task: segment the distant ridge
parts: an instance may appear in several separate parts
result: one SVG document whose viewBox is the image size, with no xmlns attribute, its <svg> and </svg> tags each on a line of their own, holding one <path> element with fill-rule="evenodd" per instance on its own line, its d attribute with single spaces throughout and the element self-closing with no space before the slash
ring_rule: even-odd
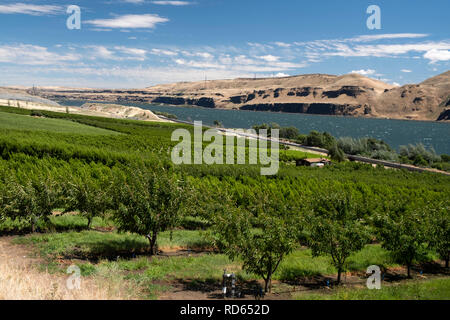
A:
<svg viewBox="0 0 450 320">
<path fill-rule="evenodd" d="M 182 82 L 152 86 L 142 89 L 117 90 L 105 89 L 40 88 L 39 95 L 48 99 L 69 99 L 103 101 L 118 103 L 127 102 L 154 103 L 176 105 L 192 105 L 210 108 L 235 109 L 261 111 L 285 112 L 366 117 L 419 120 L 446 121 L 450 119 L 450 71 L 441 74 L 426 80 L 419 84 L 409 84 L 398 87 L 354 73 L 342 75 L 314 74 L 267 78 L 242 78 L 222 80 L 208 80 L 192 82 Z"/>
</svg>

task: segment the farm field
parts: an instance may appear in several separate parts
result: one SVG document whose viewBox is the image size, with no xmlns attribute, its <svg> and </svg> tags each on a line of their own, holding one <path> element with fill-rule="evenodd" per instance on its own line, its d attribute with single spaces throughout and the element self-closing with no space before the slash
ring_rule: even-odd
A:
<svg viewBox="0 0 450 320">
<path fill-rule="evenodd" d="M 85 125 L 74 122 L 64 120 L 43 118 L 2 112 L 0 112 L 0 129 L 16 130 L 20 128 L 24 130 L 37 131 L 46 131 L 62 133 L 82 134 L 91 135 L 117 135 L 117 132 L 112 131 Z"/>
<path fill-rule="evenodd" d="M 170 158 L 171 150 L 177 143 L 170 140 L 173 129 L 193 129 L 185 125 L 112 119 L 45 112 L 38 118 L 31 117 L 31 111 L 0 106 L 0 240 L 8 249 L 3 255 L 13 254 L 15 247 L 32 261 L 26 266 L 38 275 L 66 279 L 68 266 L 80 268 L 81 277 L 100 298 L 137 299 L 221 299 L 222 276 L 225 269 L 236 274 L 241 298 L 254 299 L 255 294 L 265 290 L 265 299 L 449 299 L 449 269 L 445 267 L 448 233 L 450 178 L 439 174 L 388 170 L 358 163 L 340 162 L 324 168 L 295 167 L 295 160 L 316 155 L 294 150 L 280 150 L 280 170 L 276 176 L 260 176 L 260 165 L 174 165 Z M 367 279 L 366 268 L 372 265 L 380 266 L 387 287 L 378 292 L 361 289 Z"/>
</svg>

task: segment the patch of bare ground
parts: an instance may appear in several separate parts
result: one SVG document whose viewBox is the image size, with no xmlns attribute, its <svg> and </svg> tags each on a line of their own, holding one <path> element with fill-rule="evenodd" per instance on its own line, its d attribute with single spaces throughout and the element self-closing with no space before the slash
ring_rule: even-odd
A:
<svg viewBox="0 0 450 320">
<path fill-rule="evenodd" d="M 100 300 L 123 299 L 130 299 L 125 290 L 120 283 L 113 283 L 109 282 L 105 279 L 96 279 L 82 278 L 80 289 L 69 290 L 66 283 L 69 275 L 52 274 L 47 271 L 39 271 L 37 268 L 42 261 L 34 256 L 33 252 L 28 248 L 22 245 L 11 244 L 12 237 L 0 237 L 0 300 Z"/>
</svg>

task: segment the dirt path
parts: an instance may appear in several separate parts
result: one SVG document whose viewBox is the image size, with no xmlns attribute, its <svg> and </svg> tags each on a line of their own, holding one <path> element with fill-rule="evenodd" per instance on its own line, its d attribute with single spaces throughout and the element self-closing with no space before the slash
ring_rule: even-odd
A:
<svg viewBox="0 0 450 320">
<path fill-rule="evenodd" d="M 39 271 L 38 268 L 41 261 L 33 255 L 32 251 L 21 245 L 12 244 L 13 237 L 0 237 L 0 300 L 75 300 L 79 300 L 83 299 L 92 300 L 122 299 L 120 288 L 112 288 L 104 283 L 83 278 L 81 280 L 79 289 L 70 290 L 67 285 L 67 280 L 70 275 L 51 274 L 45 271 Z"/>
</svg>

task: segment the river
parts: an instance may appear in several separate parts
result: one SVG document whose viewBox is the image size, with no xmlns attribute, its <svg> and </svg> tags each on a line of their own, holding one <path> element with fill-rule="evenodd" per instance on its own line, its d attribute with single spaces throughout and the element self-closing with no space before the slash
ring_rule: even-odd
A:
<svg viewBox="0 0 450 320">
<path fill-rule="evenodd" d="M 351 137 L 355 138 L 370 137 L 381 139 L 397 150 L 402 145 L 422 143 L 428 148 L 433 148 L 439 154 L 450 154 L 450 123 L 423 121 L 345 117 L 339 116 L 313 115 L 304 114 L 233 110 L 214 109 L 198 107 L 188 107 L 172 106 L 138 103 L 120 103 L 124 105 L 134 106 L 154 111 L 166 112 L 176 115 L 178 119 L 191 121 L 198 120 L 207 125 L 212 125 L 215 120 L 219 121 L 227 128 L 250 128 L 254 125 L 265 123 L 276 123 L 282 126 L 293 126 L 298 128 L 301 133 L 308 133 L 313 130 L 328 132 L 336 137 Z M 87 101 L 57 101 L 62 105 L 80 106 Z"/>
</svg>

